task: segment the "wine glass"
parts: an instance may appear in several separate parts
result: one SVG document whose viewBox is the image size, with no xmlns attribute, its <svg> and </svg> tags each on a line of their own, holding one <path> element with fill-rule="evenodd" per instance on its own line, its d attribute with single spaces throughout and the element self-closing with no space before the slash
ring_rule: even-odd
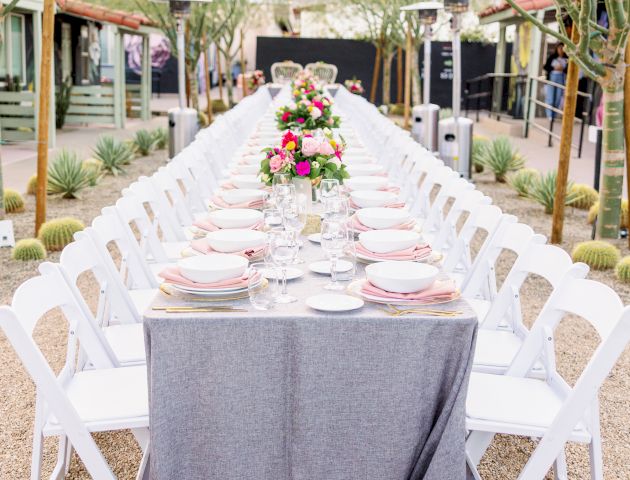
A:
<svg viewBox="0 0 630 480">
<path fill-rule="evenodd" d="M 323 288 L 330 290 L 341 290 L 345 287 L 338 282 L 337 273 L 337 265 L 339 257 L 343 254 L 344 249 L 350 237 L 345 221 L 341 221 L 337 219 L 327 219 L 322 222 L 321 233 L 321 247 L 330 259 L 331 282 Z"/>
<path fill-rule="evenodd" d="M 323 209 L 324 217 L 330 219 L 336 219 L 339 221 L 343 221 L 349 216 L 350 210 L 348 198 L 343 195 L 339 195 L 333 197 L 325 198 L 322 203 L 323 203 Z"/>
<path fill-rule="evenodd" d="M 281 228 L 283 223 L 283 219 L 282 214 L 280 210 L 276 208 L 266 208 L 262 211 L 263 215 L 264 227 L 266 231 Z"/>
<path fill-rule="evenodd" d="M 283 224 L 285 230 L 294 232 L 299 246 L 303 245 L 299 237 L 306 225 L 307 221 L 307 200 L 304 194 L 298 194 L 288 202 L 287 201 L 286 207 L 282 210 Z M 295 264 L 305 263 L 304 261 L 297 256 L 296 257 Z"/>
<path fill-rule="evenodd" d="M 282 287 L 281 292 L 276 301 L 283 304 L 295 302 L 296 298 L 287 293 L 286 274 L 287 266 L 293 263 L 297 255 L 299 248 L 295 232 L 284 230 L 273 230 L 268 233 L 269 239 L 269 250 L 271 258 L 276 265 L 280 266 L 281 270 Z"/>
<path fill-rule="evenodd" d="M 258 310 L 269 310 L 273 308 L 276 302 L 278 295 L 278 281 L 279 275 L 277 269 L 274 264 L 266 262 L 257 262 L 250 265 L 248 269 L 248 292 L 251 305 Z M 263 281 L 263 277 L 267 278 L 267 281 Z"/>
<path fill-rule="evenodd" d="M 320 198 L 323 203 L 326 199 L 337 196 L 339 195 L 340 187 L 339 181 L 336 179 L 322 179 L 320 183 L 319 188 Z"/>
<path fill-rule="evenodd" d="M 277 208 L 283 211 L 294 199 L 296 194 L 295 185 L 291 184 L 278 184 L 274 193 L 276 198 L 276 202 Z"/>
<path fill-rule="evenodd" d="M 291 183 L 291 179 L 289 174 L 287 173 L 274 173 L 272 181 L 272 186 L 274 190 L 277 185 L 284 185 L 289 184 Z"/>
</svg>

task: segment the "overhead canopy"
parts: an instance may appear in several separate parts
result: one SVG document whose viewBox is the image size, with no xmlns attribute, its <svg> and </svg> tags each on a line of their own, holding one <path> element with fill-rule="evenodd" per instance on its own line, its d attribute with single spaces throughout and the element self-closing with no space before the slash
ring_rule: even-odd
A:
<svg viewBox="0 0 630 480">
<path fill-rule="evenodd" d="M 55 0 L 61 11 L 68 14 L 96 21 L 119 25 L 130 29 L 137 30 L 142 26 L 152 26 L 152 22 L 145 16 L 124 11 L 111 9 L 101 6 L 92 4 L 79 0 Z"/>
<path fill-rule="evenodd" d="M 503 0 L 495 5 L 490 6 L 477 13 L 481 24 L 487 24 L 499 21 L 518 18 L 519 16 L 505 0 Z M 515 0 L 515 2 L 525 10 L 530 11 L 545 10 L 554 6 L 553 0 Z"/>
</svg>

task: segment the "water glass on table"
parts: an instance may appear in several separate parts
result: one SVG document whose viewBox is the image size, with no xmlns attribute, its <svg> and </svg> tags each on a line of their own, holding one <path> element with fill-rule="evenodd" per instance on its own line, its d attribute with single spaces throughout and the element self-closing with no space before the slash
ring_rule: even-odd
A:
<svg viewBox="0 0 630 480">
<path fill-rule="evenodd" d="M 267 262 L 257 262 L 250 264 L 248 272 L 249 274 L 248 287 L 249 299 L 252 306 L 258 310 L 269 310 L 273 308 L 277 300 L 279 287 L 278 279 L 279 275 L 275 265 Z M 268 281 L 263 281 L 265 277 Z"/>
<path fill-rule="evenodd" d="M 318 190 L 319 194 L 319 198 L 322 203 L 327 199 L 333 197 L 338 196 L 340 191 L 340 185 L 338 179 L 322 179 L 319 185 L 319 189 Z"/>
<path fill-rule="evenodd" d="M 327 219 L 322 222 L 321 233 L 321 247 L 330 259 L 331 282 L 327 284 L 324 288 L 330 290 L 343 290 L 345 287 L 338 282 L 338 260 L 343 254 L 345 248 L 350 238 L 348 228 L 345 221 L 337 219 Z"/>
<path fill-rule="evenodd" d="M 348 239 L 337 262 L 337 281 L 343 281 L 347 282 L 353 280 L 356 274 L 356 261 L 357 263 L 355 243 L 352 235 L 349 231 L 348 235 Z"/>
<path fill-rule="evenodd" d="M 283 228 L 283 218 L 282 213 L 279 209 L 275 208 L 267 208 L 263 210 L 263 214 L 264 228 L 266 232 L 271 230 Z"/>
<path fill-rule="evenodd" d="M 269 243 L 269 254 L 274 263 L 280 267 L 281 271 L 282 287 L 280 295 L 276 299 L 277 303 L 283 303 L 281 304 L 296 302 L 296 298 L 288 294 L 287 289 L 286 275 L 287 267 L 295 261 L 299 250 L 296 233 L 292 231 L 282 230 L 273 230 L 268 233 Z"/>
</svg>

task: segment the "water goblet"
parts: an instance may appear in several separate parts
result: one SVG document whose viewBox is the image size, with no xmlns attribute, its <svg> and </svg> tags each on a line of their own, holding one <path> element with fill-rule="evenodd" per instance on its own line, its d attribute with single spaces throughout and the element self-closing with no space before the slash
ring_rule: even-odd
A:
<svg viewBox="0 0 630 480">
<path fill-rule="evenodd" d="M 330 290 L 341 290 L 346 288 L 338 282 L 338 260 L 341 256 L 350 237 L 346 223 L 337 219 L 327 219 L 322 222 L 321 233 L 321 247 L 330 259 L 331 282 L 323 288 Z"/>
<path fill-rule="evenodd" d="M 293 263 L 297 255 L 299 248 L 295 232 L 284 230 L 273 230 L 268 233 L 269 239 L 269 252 L 273 262 L 281 268 L 282 289 L 280 294 L 277 298 L 275 302 L 283 304 L 295 302 L 296 298 L 288 294 L 287 289 L 286 274 L 287 266 Z"/>
<path fill-rule="evenodd" d="M 269 310 L 273 308 L 276 302 L 278 295 L 279 285 L 278 280 L 279 276 L 276 268 L 274 264 L 266 262 L 251 263 L 248 269 L 248 292 L 251 305 L 258 310 Z M 263 281 L 265 277 L 268 281 Z"/>
</svg>

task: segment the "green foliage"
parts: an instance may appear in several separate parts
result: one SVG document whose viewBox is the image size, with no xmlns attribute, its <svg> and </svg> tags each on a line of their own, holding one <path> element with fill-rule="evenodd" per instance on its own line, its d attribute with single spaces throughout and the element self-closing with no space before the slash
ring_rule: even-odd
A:
<svg viewBox="0 0 630 480">
<path fill-rule="evenodd" d="M 481 159 L 485 151 L 490 143 L 490 139 L 487 137 L 479 135 L 474 135 L 473 138 L 471 156 L 474 168 L 475 173 L 482 173 L 484 170 L 484 166 Z"/>
<path fill-rule="evenodd" d="M 24 200 L 20 193 L 15 190 L 11 189 L 5 189 L 3 197 L 4 201 L 4 206 L 6 213 L 19 213 L 24 211 Z"/>
<path fill-rule="evenodd" d="M 135 148 L 141 156 L 147 156 L 155 149 L 156 145 L 156 139 L 152 133 L 145 129 L 141 129 L 136 132 L 133 140 Z"/>
<path fill-rule="evenodd" d="M 106 173 L 116 176 L 125 173 L 124 166 L 130 163 L 134 154 L 128 145 L 110 136 L 101 136 L 93 150 L 95 158 L 102 162 L 102 166 Z"/>
<path fill-rule="evenodd" d="M 48 251 L 58 251 L 62 249 L 73 240 L 74 233 L 82 230 L 85 228 L 82 222 L 76 219 L 69 217 L 55 219 L 45 222 L 40 228 L 38 237 Z"/>
<path fill-rule="evenodd" d="M 390 105 L 389 110 L 389 114 L 394 115 L 400 116 L 404 115 L 404 104 L 400 103 L 396 103 L 398 104 L 394 104 Z"/>
<path fill-rule="evenodd" d="M 12 251 L 11 256 L 13 260 L 29 261 L 36 260 L 42 260 L 46 258 L 46 250 L 42 242 L 35 238 L 29 238 L 27 239 L 23 239 L 18 241 Z"/>
<path fill-rule="evenodd" d="M 582 262 L 587 264 L 591 268 L 595 270 L 603 270 L 613 268 L 619 262 L 620 256 L 620 251 L 613 245 L 603 241 L 596 240 L 578 243 L 573 250 L 572 255 L 573 262 Z"/>
<path fill-rule="evenodd" d="M 27 183 L 26 193 L 29 195 L 36 195 L 37 191 L 37 175 L 33 174 L 29 179 Z"/>
<path fill-rule="evenodd" d="M 164 127 L 160 127 L 153 130 L 152 134 L 155 140 L 156 144 L 156 149 L 161 150 L 166 148 L 168 144 L 168 132 Z"/>
<path fill-rule="evenodd" d="M 474 27 L 461 30 L 461 42 L 471 43 L 475 43 L 490 44 L 491 40 L 488 36 L 484 27 L 480 26 L 476 26 Z"/>
<path fill-rule="evenodd" d="M 491 142 L 482 152 L 480 158 L 480 163 L 494 173 L 496 181 L 503 183 L 506 181 L 506 176 L 510 171 L 514 171 L 524 167 L 524 160 L 512 145 L 508 137 L 500 136 Z"/>
<path fill-rule="evenodd" d="M 197 113 L 199 127 L 202 128 L 209 126 L 210 122 L 207 113 L 201 110 L 198 110 Z"/>
<path fill-rule="evenodd" d="M 620 214 L 619 225 L 620 228 L 628 228 L 628 221 L 627 223 L 628 215 L 628 209 L 629 205 L 627 199 L 622 199 L 620 210 Z M 599 200 L 593 204 L 589 210 L 587 217 L 587 222 L 592 225 L 597 219 L 599 211 Z"/>
<path fill-rule="evenodd" d="M 79 198 L 80 191 L 89 186 L 89 175 L 82 167 L 82 163 L 75 152 L 70 151 L 63 149 L 55 158 L 48 168 L 48 194 L 58 194 L 65 198 L 71 199 L 74 198 Z"/>
<path fill-rule="evenodd" d="M 60 129 L 64 126 L 67 113 L 70 107 L 72 90 L 73 86 L 71 77 L 68 77 L 64 80 L 63 80 L 55 92 L 55 118 L 56 128 Z"/>
<path fill-rule="evenodd" d="M 522 168 L 514 173 L 514 174 L 508 177 L 508 182 L 517 192 L 519 196 L 526 197 L 530 195 L 532 184 L 539 178 L 540 174 L 536 169 L 528 168 Z"/>
<path fill-rule="evenodd" d="M 553 213 L 554 202 L 556 189 L 557 172 L 553 170 L 544 175 L 540 175 L 533 180 L 530 187 L 529 197 L 531 198 L 540 204 L 545 208 L 545 213 L 549 214 Z M 565 197 L 565 205 L 570 205 L 577 200 L 577 196 L 571 192 L 572 186 L 572 182 L 568 182 L 567 189 L 567 193 Z"/>
<path fill-rule="evenodd" d="M 616 266 L 615 270 L 616 276 L 619 280 L 625 283 L 630 283 L 630 256 L 625 256 L 620 260 Z"/>
<path fill-rule="evenodd" d="M 221 113 L 227 111 L 228 109 L 225 103 L 220 99 L 215 99 L 211 101 L 212 105 L 212 109 L 213 113 Z"/>
<path fill-rule="evenodd" d="M 599 193 L 592 187 L 588 185 L 584 184 L 573 184 L 571 188 L 571 193 L 575 194 L 578 197 L 572 206 L 579 209 L 587 210 L 591 208 L 599 199 Z"/>
<path fill-rule="evenodd" d="M 88 180 L 89 186 L 93 187 L 97 185 L 103 177 L 104 173 L 103 169 L 103 165 L 101 161 L 94 158 L 89 158 L 82 161 L 82 169 L 86 172 Z"/>
</svg>

